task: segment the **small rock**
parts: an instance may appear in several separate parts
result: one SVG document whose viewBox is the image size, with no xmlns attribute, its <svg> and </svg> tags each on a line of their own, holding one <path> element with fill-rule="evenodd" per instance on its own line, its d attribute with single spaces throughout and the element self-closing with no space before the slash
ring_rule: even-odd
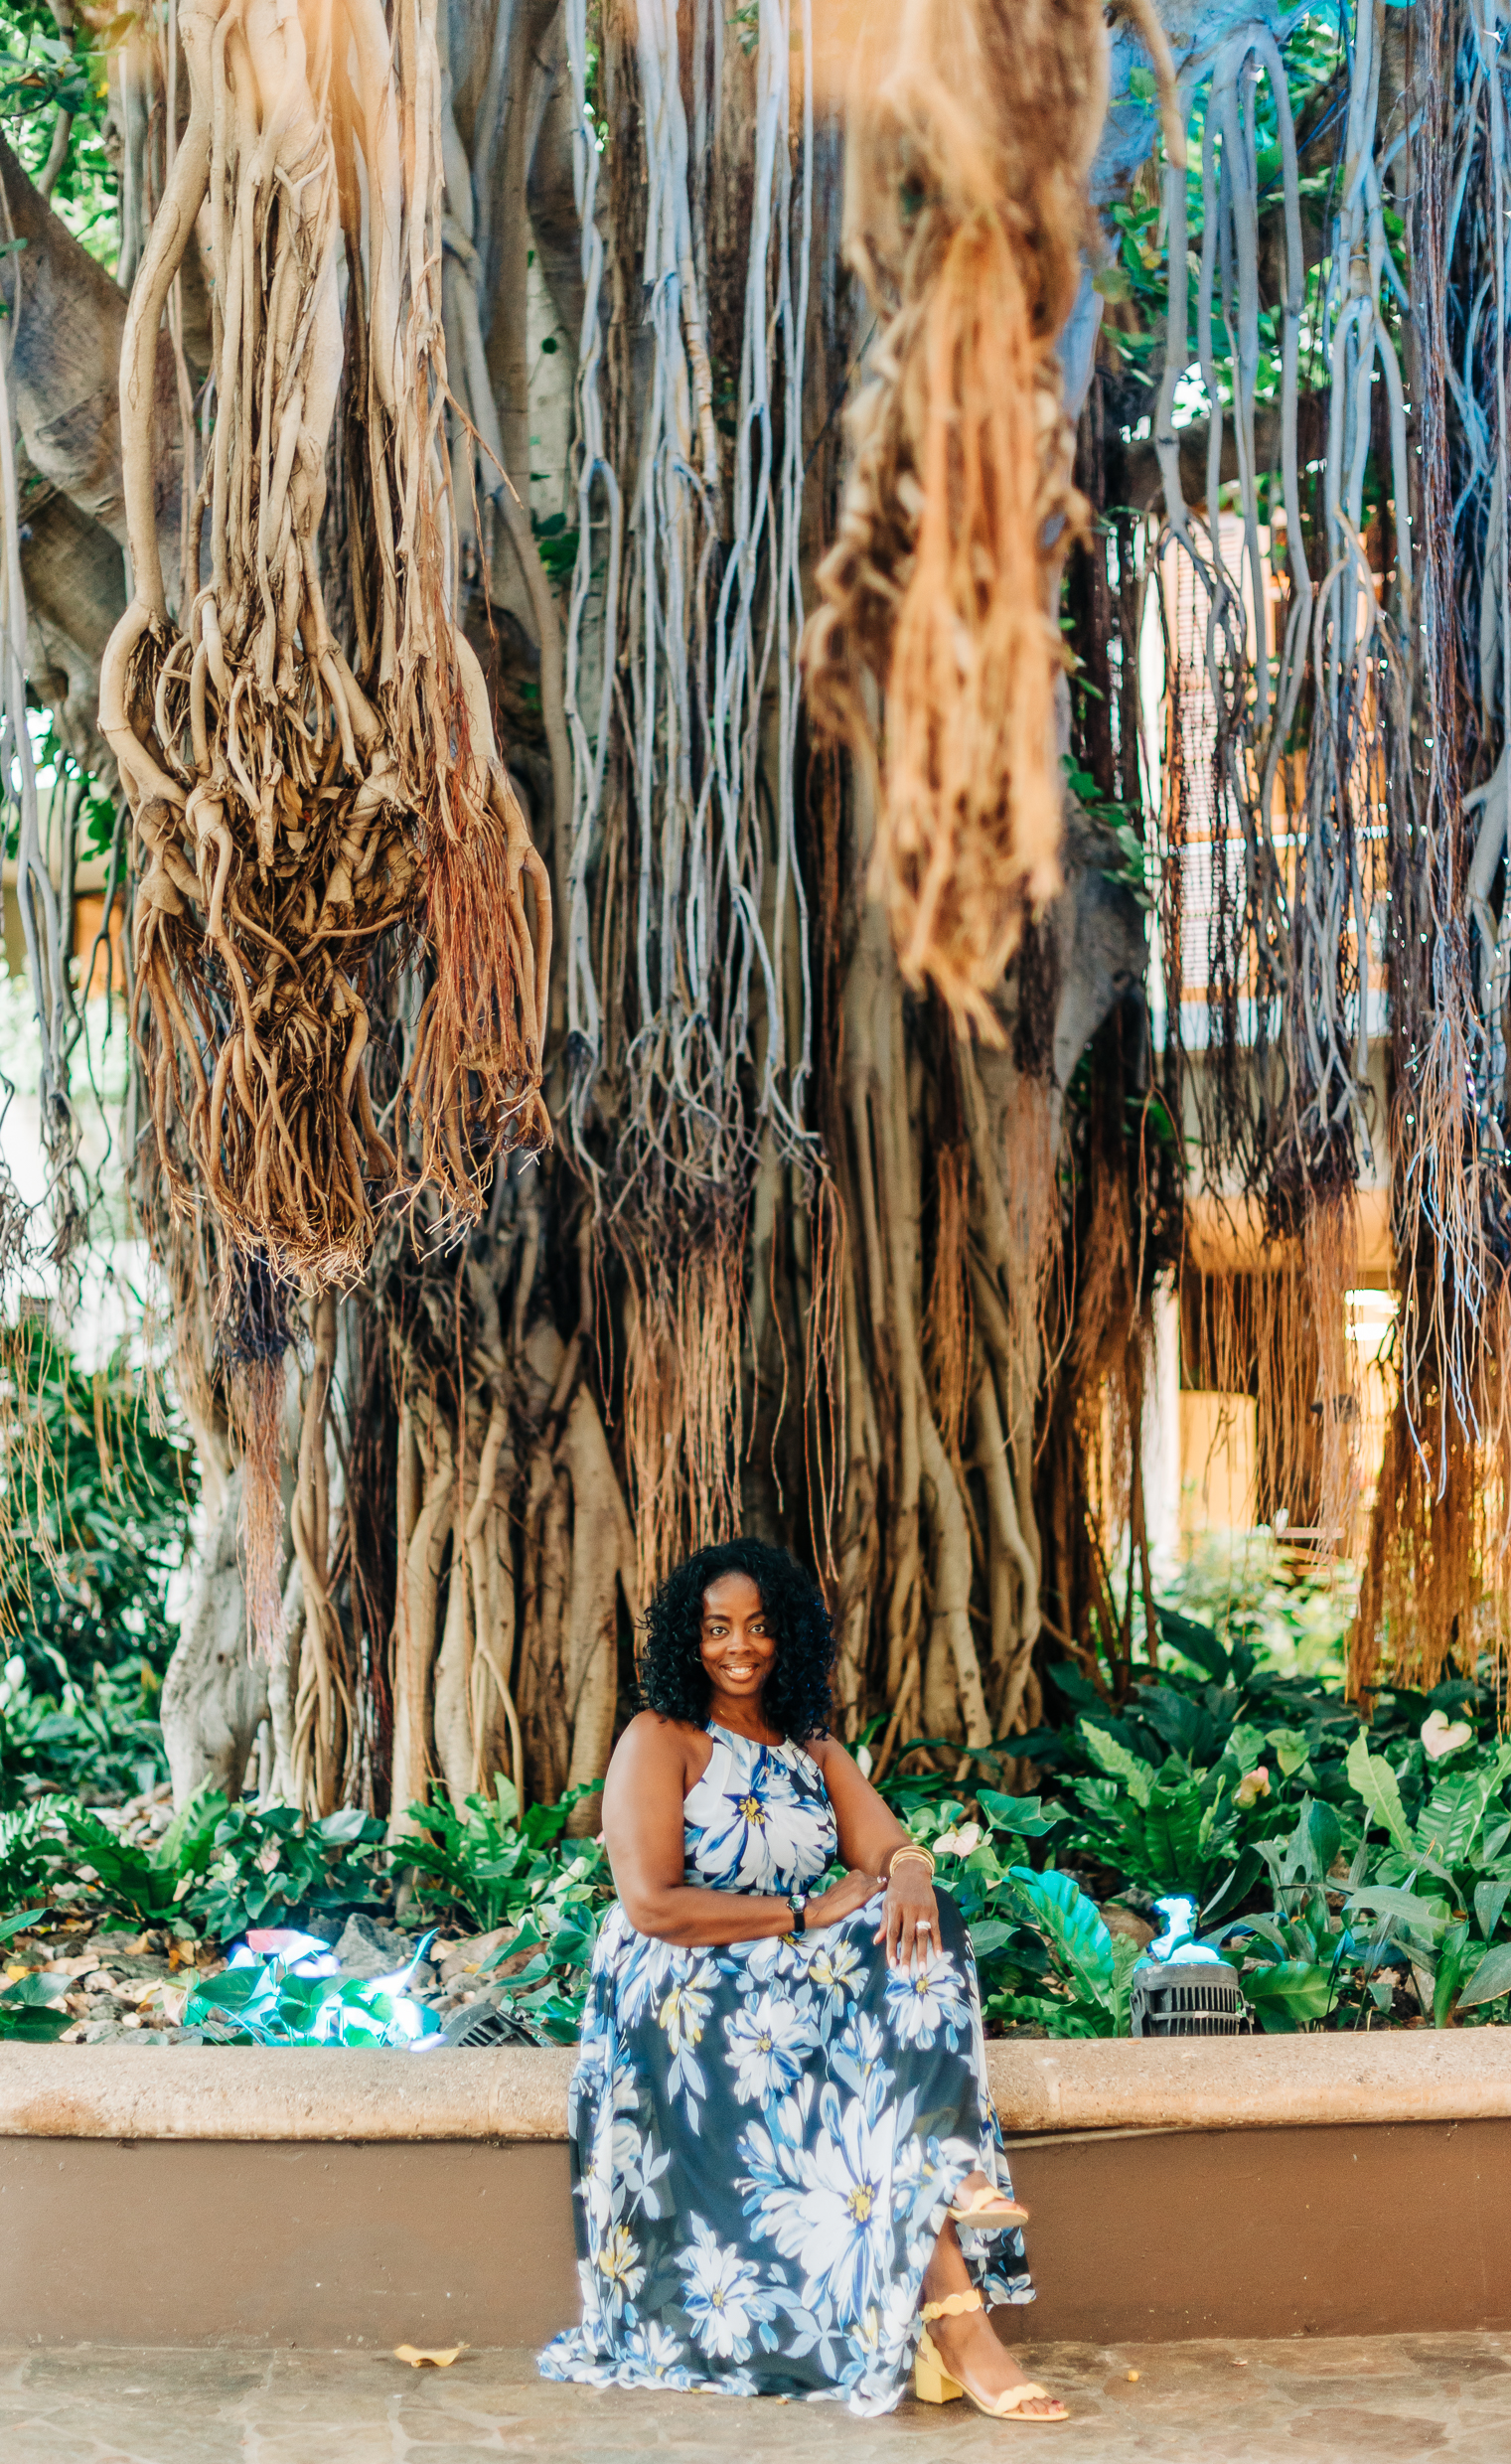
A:
<svg viewBox="0 0 1511 2464">
<path fill-rule="evenodd" d="M 1129 1937 L 1141 1950 L 1154 1938 L 1155 1927 L 1129 1909 L 1114 1901 L 1103 1906 L 1099 1912 L 1111 1935 Z"/>
<path fill-rule="evenodd" d="M 349 1918 L 333 1951 L 344 1973 L 359 1979 L 371 1979 L 390 1974 L 413 1960 L 414 1938 L 395 1928 L 378 1924 L 361 1914 Z"/>
<path fill-rule="evenodd" d="M 461 1975 L 475 1973 L 496 1949 L 510 1940 L 518 1928 L 514 1926 L 504 1926 L 447 1945 L 440 1960 L 440 1971 L 443 1983 L 450 1984 Z"/>
</svg>

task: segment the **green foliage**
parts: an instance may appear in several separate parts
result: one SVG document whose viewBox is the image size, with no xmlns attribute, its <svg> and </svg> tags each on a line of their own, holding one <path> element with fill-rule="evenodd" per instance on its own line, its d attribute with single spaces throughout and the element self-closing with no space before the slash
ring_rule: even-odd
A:
<svg viewBox="0 0 1511 2464">
<path fill-rule="evenodd" d="M 8 1772 L 12 1796 L 27 1780 L 67 1787 L 86 1784 L 101 1796 L 121 1795 L 156 1785 L 168 1773 L 157 1711 L 162 1673 L 140 1654 L 128 1653 L 107 1666 L 96 1662 L 86 1681 L 63 1678 L 56 1693 L 30 1685 L 21 1655 L 15 1653 L 0 1672 L 0 1802 L 6 1793 Z"/>
<path fill-rule="evenodd" d="M 50 1811 L 45 1804 L 36 1803 L 0 1815 L 0 1919 L 8 1920 L 10 1913 L 39 1896 L 57 1859 L 57 1846 L 45 1835 Z M 8 1922 L 8 1930 L 17 1929 Z"/>
<path fill-rule="evenodd" d="M 413 1868 L 417 1896 L 428 1908 L 463 1913 L 479 1932 L 516 1923 L 547 1887 L 560 1861 L 548 1852 L 563 1831 L 571 1808 L 594 1789 L 574 1788 L 555 1806 L 529 1806 L 521 1824 L 514 1782 L 500 1772 L 495 1778 L 493 1798 L 470 1794 L 460 1814 L 439 1791 L 426 1804 L 409 1806 L 408 1819 L 413 1828 L 403 1843 L 402 1855 Z"/>
<path fill-rule="evenodd" d="M 1051 2014 L 1051 2034 L 1102 2036 L 1128 2032 L 1130 1985 L 1136 1949 L 1127 1938 L 1114 1939 L 1094 1903 L 1081 1891 L 1070 1876 L 1052 1868 L 1037 1874 L 1029 1867 L 1013 1867 L 1010 1876 L 1049 1948 L 1055 1969 L 1067 1990 L 1064 2008 Z"/>
<path fill-rule="evenodd" d="M 29 175 L 35 177 L 49 153 L 60 108 L 73 113 L 68 153 L 52 193 L 53 208 L 99 263 L 114 271 L 119 239 L 118 183 L 104 143 L 108 46 L 120 42 L 136 23 L 131 15 L 120 16 L 99 35 L 81 26 L 73 43 L 61 37 L 50 7 L 6 0 L 0 8 L 0 113 L 7 135 Z"/>
<path fill-rule="evenodd" d="M 1306 1797 L 1292 1834 L 1257 1843 L 1272 1884 L 1272 1912 L 1227 1923 L 1218 1936 L 1241 1961 L 1243 1986 L 1267 2031 L 1355 2024 L 1394 2013 L 1398 1996 L 1411 1992 L 1434 2025 L 1446 2026 L 1461 2012 L 1500 2016 L 1511 1988 L 1511 1941 L 1499 1937 L 1511 1892 L 1511 1816 L 1504 1799 L 1511 1745 L 1464 1746 L 1435 1780 L 1418 1816 L 1409 1818 L 1397 1771 L 1360 1731 L 1345 1763 L 1353 1800 L 1341 1810 Z"/>
<path fill-rule="evenodd" d="M 172 1924 L 193 1886 L 205 1874 L 213 1849 L 217 1825 L 227 1809 L 225 1795 L 207 1788 L 197 1793 L 175 1818 L 160 1840 L 148 1848 L 123 1840 L 95 1814 L 73 1801 L 57 1800 L 53 1809 L 75 1847 L 83 1851 L 84 1864 L 76 1872 L 91 1913 L 124 1915 L 144 1926 Z"/>
<path fill-rule="evenodd" d="M 71 2024 L 71 2014 L 59 2007 L 67 1990 L 66 1978 L 29 1975 L 0 1988 L 0 2042 L 54 2042 Z"/>
<path fill-rule="evenodd" d="M 69 2024 L 69 2016 L 56 2008 L 67 1989 L 67 1979 L 25 1975 L 0 1986 L 0 2041 L 38 2042 L 55 2040 Z M 42 1911 L 25 1909 L 0 1923 L 0 1945 L 35 1921 Z"/>
<path fill-rule="evenodd" d="M 203 2027 L 220 2042 L 283 2046 L 318 2045 L 371 2048 L 410 2046 L 439 2030 L 434 2013 L 402 1995 L 402 1980 L 363 1980 L 335 1974 L 300 1974 L 301 1960 L 251 1957 L 196 1984 L 185 2006 L 185 2025 Z M 414 1946 L 411 1966 L 424 1957 L 433 1936 L 428 1934 Z"/>
<path fill-rule="evenodd" d="M 1127 2031 L 1129 1977 L 1135 1952 L 1132 1942 L 1113 1938 L 1099 1911 L 1070 1875 L 1049 1864 L 1039 1871 L 1020 1861 L 1024 1842 L 1040 1842 L 1047 1852 L 1068 1827 L 1063 1813 L 1036 1797 L 1013 1798 L 983 1785 L 976 1791 L 982 1819 L 966 1822 L 964 1804 L 954 1798 L 932 1799 L 915 1809 L 909 1827 L 934 1853 L 938 1885 L 949 1892 L 970 1929 L 986 2015 L 995 2023 L 1043 2027 L 1053 2036 L 1104 2035 Z"/>
<path fill-rule="evenodd" d="M 559 514 L 543 518 L 531 516 L 531 527 L 542 565 L 551 581 L 558 584 L 571 579 L 576 563 L 579 535 L 575 528 L 569 528 L 565 516 Z M 546 337 L 542 350 L 555 351 L 554 338 Z"/>
<path fill-rule="evenodd" d="M 168 1607 L 168 1589 L 188 1546 L 196 1483 L 193 1451 L 152 1411 L 146 1376 L 119 1351 L 94 1376 L 86 1375 L 44 1326 L 29 1322 L 0 1336 L 6 1374 L 0 1437 L 0 1630 L 6 1655 L 0 1690 L 0 1805 L 14 1802 L 28 1781 L 126 1793 L 154 1783 L 166 1768 L 155 1716 L 158 1688 L 176 1637 Z"/>
<path fill-rule="evenodd" d="M 614 1895 L 606 1855 L 599 1841 L 566 1842 L 562 1836 L 572 1806 L 597 1791 L 601 1783 L 571 1789 L 555 1806 L 531 1805 L 520 1822 L 514 1783 L 499 1773 L 492 1798 L 470 1795 L 460 1816 L 443 1795 L 408 1809 L 413 1828 L 397 1852 L 411 1865 L 417 1898 L 430 1909 L 464 1914 L 480 1932 L 519 1926 L 509 1952 L 531 1948 L 535 1955 L 509 1982 L 507 2001 L 539 2031 L 557 2042 L 572 2042 L 579 2032 L 587 1975 L 599 1926 Z"/>
<path fill-rule="evenodd" d="M 317 1915 L 380 1906 L 388 1898 L 384 1823 L 359 1809 L 346 1808 L 312 1823 L 292 1808 L 272 1807 L 262 1811 L 241 1803 L 221 1810 L 201 1884 L 187 1898 L 185 1915 L 216 1938 L 227 1940 L 252 1926 L 304 1924 Z"/>
</svg>

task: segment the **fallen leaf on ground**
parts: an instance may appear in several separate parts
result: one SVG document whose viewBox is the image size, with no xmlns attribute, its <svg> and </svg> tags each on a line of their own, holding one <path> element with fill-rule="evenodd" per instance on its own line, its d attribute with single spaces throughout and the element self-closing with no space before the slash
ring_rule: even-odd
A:
<svg viewBox="0 0 1511 2464">
<path fill-rule="evenodd" d="M 468 2348 L 464 2343 L 450 2349 L 432 2350 L 419 2349 L 407 2344 L 394 2348 L 393 2357 L 415 2369 L 427 2364 L 440 2368 L 450 2367 Z"/>
</svg>

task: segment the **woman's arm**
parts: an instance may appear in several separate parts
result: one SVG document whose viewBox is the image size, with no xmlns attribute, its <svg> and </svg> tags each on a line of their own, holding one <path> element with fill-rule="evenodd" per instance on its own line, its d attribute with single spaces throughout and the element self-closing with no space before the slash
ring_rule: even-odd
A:
<svg viewBox="0 0 1511 2464">
<path fill-rule="evenodd" d="M 817 1741 L 809 1750 L 820 1763 L 836 1819 L 840 1860 L 848 1867 L 857 1866 L 886 1878 L 887 1888 L 882 1922 L 874 1939 L 885 1942 L 890 1966 L 908 1966 L 916 1955 L 926 1958 L 939 1944 L 939 1920 L 930 1867 L 920 1857 L 906 1856 L 894 1865 L 898 1850 L 914 1845 L 910 1836 L 837 1740 Z"/>
<path fill-rule="evenodd" d="M 614 1752 L 604 1785 L 603 1810 L 604 1839 L 621 1904 L 637 1931 L 682 1947 L 714 1947 L 784 1934 L 792 1930 L 792 1914 L 786 1899 L 769 1895 L 747 1896 L 685 1885 L 683 1800 L 687 1782 L 687 1736 L 674 1723 L 644 1712 L 630 1723 Z M 805 1915 L 806 1930 L 828 1924 L 863 1904 L 878 1888 L 874 1872 L 851 1873 L 844 1882 L 810 1903 Z"/>
<path fill-rule="evenodd" d="M 820 1765 L 836 1818 L 839 1856 L 847 1868 L 859 1867 L 876 1874 L 887 1875 L 891 1857 L 899 1847 L 913 1844 L 904 1827 L 862 1773 L 853 1759 L 837 1740 L 828 1739 L 812 1743 L 808 1751 Z"/>
</svg>

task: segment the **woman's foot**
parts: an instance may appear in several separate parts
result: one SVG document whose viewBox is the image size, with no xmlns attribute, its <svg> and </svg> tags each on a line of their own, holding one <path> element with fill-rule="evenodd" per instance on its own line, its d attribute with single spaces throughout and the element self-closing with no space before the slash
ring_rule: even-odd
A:
<svg viewBox="0 0 1511 2464">
<path fill-rule="evenodd" d="M 983 2308 L 961 2315 L 931 2320 L 928 2331 L 950 2376 L 989 2407 L 995 2399 L 1027 2382 L 1027 2376 L 995 2335 Z M 1022 2418 L 1061 2418 L 1066 2408 L 1056 2399 L 1047 2397 L 1026 2402 L 1021 2408 Z"/>
<path fill-rule="evenodd" d="M 950 2210 L 951 2219 L 958 2224 L 971 2222 L 971 2213 L 980 2207 L 987 2216 L 994 2211 L 1005 2215 L 1012 2223 L 1027 2222 L 1027 2214 L 1010 2195 L 991 2182 L 982 2170 L 977 2169 L 967 2176 L 958 2188 Z"/>
<path fill-rule="evenodd" d="M 929 2320 L 928 2331 L 950 2376 L 988 2406 L 998 2397 L 1027 2383 L 1027 2376 L 996 2337 L 983 2307 L 976 2306 Z M 925 2304 L 972 2292 L 973 2288 L 954 2224 L 944 2225 L 922 2287 Z M 1054 2397 L 1025 2402 L 1021 2417 L 1051 2420 L 1064 2417 L 1066 2408 Z M 965 2207 L 987 2186 L 987 2177 L 978 2168 L 960 2184 L 955 2204 Z"/>
</svg>

